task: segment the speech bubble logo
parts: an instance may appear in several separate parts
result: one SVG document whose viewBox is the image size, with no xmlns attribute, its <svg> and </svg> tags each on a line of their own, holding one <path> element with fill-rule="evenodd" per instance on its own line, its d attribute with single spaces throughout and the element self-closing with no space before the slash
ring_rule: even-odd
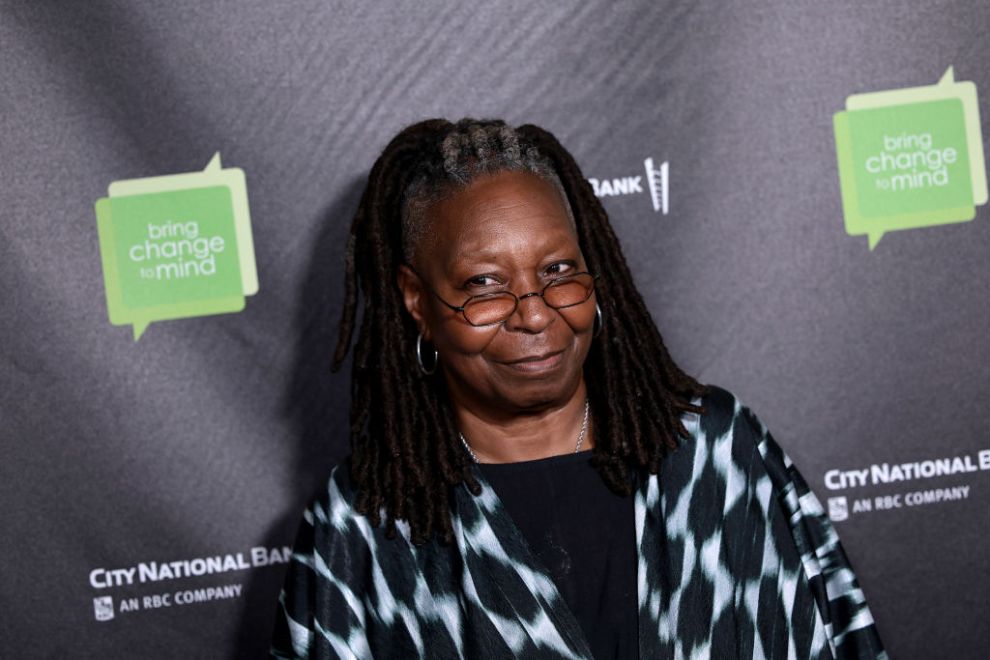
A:
<svg viewBox="0 0 990 660">
<path fill-rule="evenodd" d="M 132 325 L 136 342 L 153 321 L 237 312 L 245 307 L 245 296 L 256 294 L 258 284 L 244 170 L 221 167 L 220 154 L 216 153 L 203 171 L 118 181 L 109 184 L 108 197 L 97 200 L 95 208 L 109 320 L 113 325 Z"/>
<path fill-rule="evenodd" d="M 869 250 L 873 250 L 886 232 L 969 221 L 975 217 L 975 207 L 987 203 L 987 184 L 976 87 L 973 82 L 955 82 L 953 68 L 949 68 L 936 85 L 853 95 L 846 99 L 846 110 L 834 113 L 833 122 L 846 232 L 850 235 L 868 235 Z"/>
</svg>

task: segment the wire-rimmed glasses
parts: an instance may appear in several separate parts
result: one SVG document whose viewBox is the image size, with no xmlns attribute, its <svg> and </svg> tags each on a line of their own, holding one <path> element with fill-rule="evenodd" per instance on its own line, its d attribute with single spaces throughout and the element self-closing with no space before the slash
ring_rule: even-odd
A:
<svg viewBox="0 0 990 660">
<path fill-rule="evenodd" d="M 471 296 L 460 306 L 453 305 L 443 299 L 411 265 L 407 264 L 428 289 L 445 305 L 454 311 L 462 314 L 468 324 L 477 327 L 491 326 L 504 322 L 514 314 L 521 299 L 533 296 L 540 296 L 547 306 L 557 310 L 578 305 L 588 300 L 595 289 L 595 282 L 599 276 L 588 272 L 582 272 L 553 279 L 546 284 L 541 291 L 534 291 L 518 296 L 508 290 Z"/>
</svg>

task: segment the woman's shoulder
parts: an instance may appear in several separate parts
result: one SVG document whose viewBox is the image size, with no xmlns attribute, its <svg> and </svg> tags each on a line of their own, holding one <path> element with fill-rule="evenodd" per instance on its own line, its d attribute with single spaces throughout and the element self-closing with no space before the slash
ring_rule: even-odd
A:
<svg viewBox="0 0 990 660">
<path fill-rule="evenodd" d="M 777 442 L 768 428 L 753 411 L 732 392 L 715 385 L 707 385 L 707 393 L 699 400 L 704 413 L 684 417 L 685 426 L 688 431 L 687 445 L 695 445 L 690 453 L 695 455 L 695 464 L 699 464 L 699 454 L 704 454 L 704 463 L 716 462 L 720 470 L 727 470 L 730 463 L 753 478 L 764 476 L 770 480 L 775 487 L 783 488 L 797 476 L 797 469 L 789 455 Z"/>
<path fill-rule="evenodd" d="M 680 452 L 682 460 L 688 460 L 685 454 L 694 456 L 693 462 L 696 466 L 703 453 L 705 461 L 728 461 L 749 463 L 757 454 L 763 458 L 776 447 L 768 429 L 750 408 L 732 392 L 722 387 L 708 384 L 704 395 L 691 402 L 702 407 L 702 413 L 686 413 L 681 417 L 687 434 L 675 455 Z"/>
<path fill-rule="evenodd" d="M 674 492 L 689 485 L 704 482 L 715 492 L 722 492 L 734 500 L 745 493 L 760 500 L 760 507 L 767 513 L 771 492 L 785 499 L 806 494 L 809 489 L 791 459 L 777 443 L 762 421 L 735 394 L 721 387 L 708 385 L 706 394 L 694 402 L 702 404 L 703 412 L 684 416 L 683 420 L 688 434 L 682 443 L 665 462 L 668 473 L 668 483 Z"/>
<path fill-rule="evenodd" d="M 740 433 L 744 435 L 756 434 L 761 436 L 767 430 L 749 407 L 744 404 L 737 396 L 728 390 L 716 385 L 708 384 L 704 395 L 691 403 L 702 406 L 702 414 L 692 413 L 685 414 L 682 419 L 691 436 L 712 439 L 729 434 Z"/>
<path fill-rule="evenodd" d="M 321 527 L 326 534 L 346 539 L 363 547 L 368 544 L 374 545 L 381 542 L 385 537 L 386 511 L 384 505 L 378 508 L 379 524 L 373 524 L 370 514 L 358 510 L 359 490 L 352 476 L 352 458 L 349 453 L 337 464 L 332 467 L 324 483 L 311 498 L 304 515 L 316 527 Z M 395 524 L 397 532 L 410 543 L 410 531 L 407 521 L 399 519 Z"/>
<path fill-rule="evenodd" d="M 351 476 L 351 457 L 348 455 L 330 468 L 329 472 L 314 492 L 310 494 L 304 516 L 314 525 L 329 525 L 339 530 L 347 528 L 354 519 L 362 516 L 355 510 L 356 495 Z"/>
</svg>

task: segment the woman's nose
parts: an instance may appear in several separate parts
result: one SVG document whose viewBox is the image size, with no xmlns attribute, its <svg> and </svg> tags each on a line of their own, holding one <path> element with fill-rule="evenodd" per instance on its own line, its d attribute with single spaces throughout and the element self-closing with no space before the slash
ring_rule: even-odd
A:
<svg viewBox="0 0 990 660">
<path fill-rule="evenodd" d="M 539 291 L 534 291 L 520 296 L 516 311 L 504 322 L 508 329 L 537 333 L 546 328 L 552 321 L 557 312 L 547 305 Z"/>
</svg>

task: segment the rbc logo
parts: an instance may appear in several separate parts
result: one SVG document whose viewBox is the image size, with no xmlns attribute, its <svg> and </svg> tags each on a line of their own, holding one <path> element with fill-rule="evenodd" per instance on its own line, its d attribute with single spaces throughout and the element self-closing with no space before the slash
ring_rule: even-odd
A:
<svg viewBox="0 0 990 660">
<path fill-rule="evenodd" d="M 112 596 L 102 596 L 93 599 L 94 608 L 94 613 L 96 621 L 106 621 L 114 618 L 114 609 Z"/>
<path fill-rule="evenodd" d="M 836 497 L 828 498 L 828 506 L 829 518 L 835 521 L 843 521 L 848 519 L 848 509 L 847 498 L 843 496 L 841 497 Z"/>
</svg>

